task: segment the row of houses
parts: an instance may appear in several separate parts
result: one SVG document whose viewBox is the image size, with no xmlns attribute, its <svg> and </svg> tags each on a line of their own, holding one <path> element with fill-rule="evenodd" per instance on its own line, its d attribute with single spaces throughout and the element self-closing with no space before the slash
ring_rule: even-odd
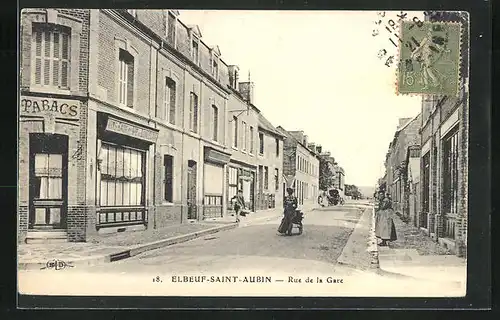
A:
<svg viewBox="0 0 500 320">
<path fill-rule="evenodd" d="M 150 10 L 26 9 L 22 11 L 20 54 L 19 156 L 18 241 L 26 242 L 50 238 L 67 240 L 72 242 L 89 241 L 104 232 L 116 232 L 134 229 L 160 228 L 172 224 L 224 217 L 232 213 L 231 198 L 241 189 L 251 211 L 281 208 L 286 187 L 293 186 L 301 206 L 315 205 L 318 193 L 319 161 L 317 149 L 311 147 L 304 133 L 273 126 L 254 104 L 254 82 L 240 81 L 239 66 L 226 64 L 217 45 L 207 45 L 198 26 L 183 24 L 176 10 Z"/>
<path fill-rule="evenodd" d="M 425 231 L 428 235 L 460 256 L 466 256 L 468 209 L 467 201 L 468 153 L 468 78 L 467 61 L 463 59 L 461 67 L 460 91 L 457 97 L 434 95 L 425 96 L 422 100 L 421 112 L 413 118 L 399 118 L 399 124 L 388 150 L 385 161 L 385 176 L 379 180 L 379 185 L 391 194 L 394 209 L 415 226 Z M 439 13 L 439 16 L 433 17 L 437 21 L 461 21 L 458 17 L 445 13 Z M 467 30 L 465 27 L 462 31 L 463 42 L 461 50 L 465 53 L 467 42 Z"/>
</svg>

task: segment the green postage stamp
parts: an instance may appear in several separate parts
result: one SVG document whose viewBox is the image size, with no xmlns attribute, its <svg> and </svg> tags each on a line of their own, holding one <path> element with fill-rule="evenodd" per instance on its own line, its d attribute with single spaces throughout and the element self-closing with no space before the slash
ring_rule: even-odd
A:
<svg viewBox="0 0 500 320">
<path fill-rule="evenodd" d="M 400 59 L 397 77 L 398 94 L 448 95 L 454 96 L 458 95 L 460 56 L 461 32 L 461 26 L 459 23 L 447 22 L 421 22 L 418 24 L 412 21 L 403 21 L 400 27 Z"/>
</svg>

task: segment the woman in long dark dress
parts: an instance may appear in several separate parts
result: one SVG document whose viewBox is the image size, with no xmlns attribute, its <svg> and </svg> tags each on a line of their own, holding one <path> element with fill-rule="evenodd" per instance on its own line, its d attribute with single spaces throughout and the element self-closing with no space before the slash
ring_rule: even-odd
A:
<svg viewBox="0 0 500 320">
<path fill-rule="evenodd" d="M 297 209 L 298 205 L 297 198 L 293 195 L 294 189 L 290 188 L 287 188 L 287 192 L 288 194 L 283 201 L 284 205 L 284 216 L 278 229 L 278 232 L 282 234 L 288 233 L 288 235 L 291 235 L 292 228 L 293 226 L 292 221 L 295 214 L 295 210 Z"/>
<path fill-rule="evenodd" d="M 382 240 L 381 246 L 387 246 L 387 241 L 393 241 L 397 240 L 397 236 L 395 226 L 392 217 L 393 211 L 392 206 L 392 202 L 388 194 L 386 194 L 379 204 L 379 209 L 376 214 L 376 220 L 375 229 L 376 237 Z"/>
</svg>

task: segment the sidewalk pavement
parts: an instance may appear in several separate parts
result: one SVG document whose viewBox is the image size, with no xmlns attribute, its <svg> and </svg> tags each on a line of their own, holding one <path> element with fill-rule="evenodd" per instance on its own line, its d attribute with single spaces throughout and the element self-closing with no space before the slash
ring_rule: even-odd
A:
<svg viewBox="0 0 500 320">
<path fill-rule="evenodd" d="M 362 270 L 366 270 L 378 267 L 377 263 L 374 260 L 374 242 L 373 235 L 374 231 L 372 227 L 373 223 L 373 207 L 370 206 L 366 207 L 362 205 L 357 208 L 365 208 L 363 213 L 348 240 L 340 256 L 338 257 L 337 262 L 340 264 L 356 268 Z"/>
<path fill-rule="evenodd" d="M 398 239 L 387 246 L 378 246 L 378 257 L 380 269 L 385 272 L 396 274 L 423 280 L 453 283 L 456 285 L 465 286 L 466 280 L 466 260 L 451 254 L 448 250 L 442 247 L 427 236 L 419 229 L 411 225 L 404 223 L 398 216 L 394 215 L 393 219 L 395 224 Z"/>
<path fill-rule="evenodd" d="M 77 243 L 71 242 L 52 244 L 22 244 L 18 245 L 18 270 L 22 270 L 39 269 L 48 266 L 48 263 L 56 261 L 63 261 L 65 265 L 80 266 L 88 266 L 115 261 L 134 256 L 146 251 L 187 241 L 221 231 L 232 229 L 237 227 L 236 223 L 226 223 L 222 224 L 198 222 L 200 223 L 190 223 L 170 226 L 165 228 L 142 231 L 133 231 L 122 233 L 115 233 L 103 235 L 97 240 L 92 242 Z"/>
</svg>

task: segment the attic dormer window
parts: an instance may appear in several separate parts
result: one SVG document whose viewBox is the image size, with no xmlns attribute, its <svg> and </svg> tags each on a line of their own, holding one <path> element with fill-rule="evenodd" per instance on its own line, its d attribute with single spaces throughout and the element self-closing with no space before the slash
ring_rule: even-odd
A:
<svg viewBox="0 0 500 320">
<path fill-rule="evenodd" d="M 218 79 L 219 70 L 218 67 L 218 63 L 216 58 L 213 59 L 212 68 L 212 73 L 215 78 Z"/>
<path fill-rule="evenodd" d="M 169 11 L 166 18 L 165 31 L 165 36 L 169 44 L 176 48 L 176 35 L 177 21 L 177 17 L 170 11 Z"/>
<path fill-rule="evenodd" d="M 192 43 L 192 56 L 193 60 L 197 65 L 199 61 L 199 48 L 198 39 L 197 39 L 194 37 L 193 36 Z"/>
<path fill-rule="evenodd" d="M 135 9 L 127 9 L 127 12 L 135 18 L 137 15 L 137 10 Z"/>
</svg>

